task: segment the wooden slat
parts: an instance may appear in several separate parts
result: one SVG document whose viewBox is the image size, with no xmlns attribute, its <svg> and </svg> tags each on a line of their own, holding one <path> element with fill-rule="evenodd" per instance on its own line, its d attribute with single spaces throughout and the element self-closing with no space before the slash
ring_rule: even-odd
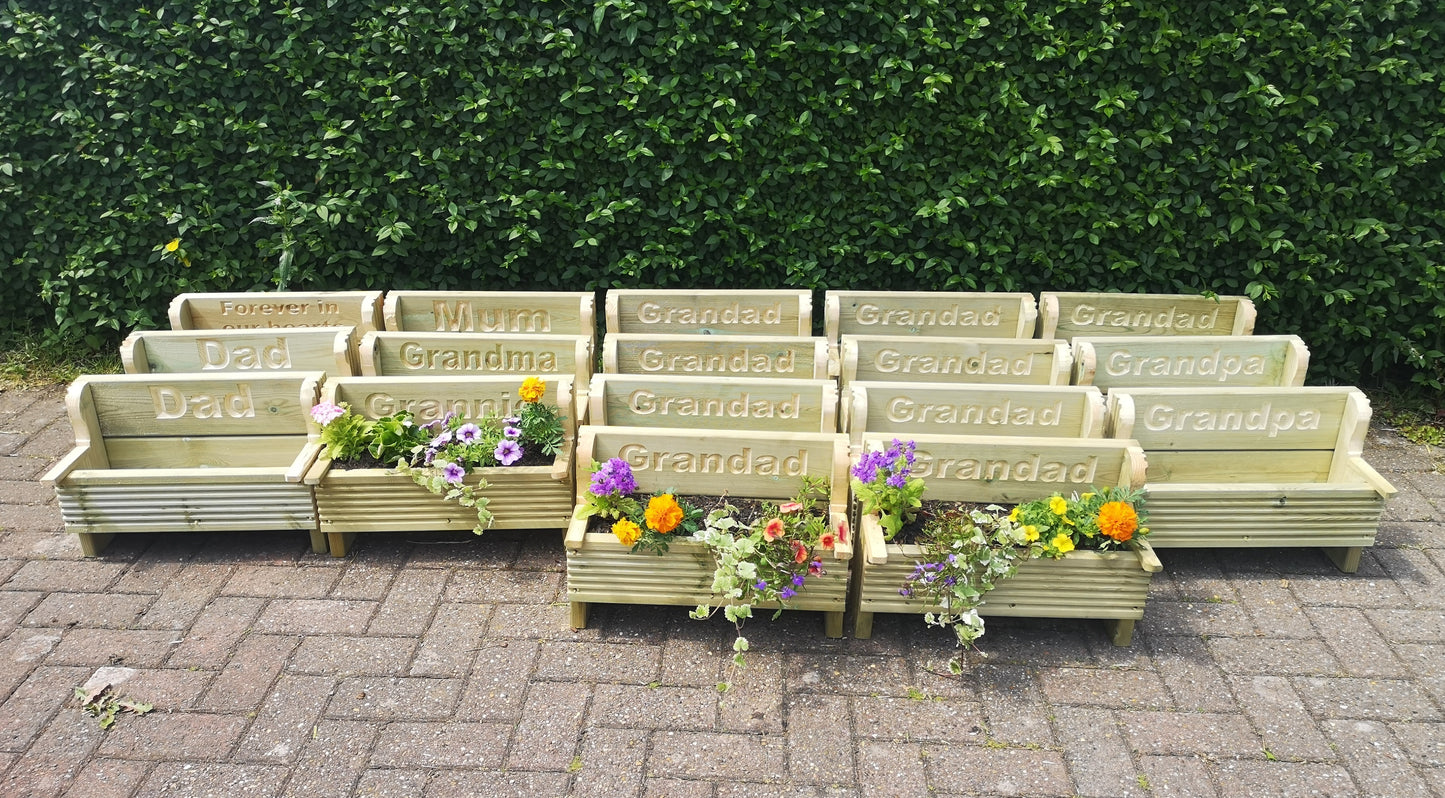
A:
<svg viewBox="0 0 1445 798">
<path fill-rule="evenodd" d="M 256 372 L 301 370 L 324 371 L 329 376 L 343 376 L 355 373 L 353 354 L 355 327 L 348 326 L 333 328 L 259 331 L 247 330 L 164 331 L 135 331 L 121 345 L 122 360 L 127 373 Z"/>
<path fill-rule="evenodd" d="M 1334 450 L 1343 429 L 1354 439 L 1362 423 L 1368 425 L 1368 412 L 1360 419 L 1361 395 L 1357 389 L 1342 387 L 1225 388 L 1120 388 L 1110 392 L 1108 410 L 1111 435 L 1137 439 L 1145 450 L 1212 451 Z"/>
<path fill-rule="evenodd" d="M 1247 386 L 1278 387 L 1303 385 L 1308 361 L 1308 349 L 1298 336 L 1141 336 L 1077 337 L 1073 338 L 1074 384 L 1091 384 L 1106 389 L 1140 386 L 1168 387 L 1189 386 Z"/>
<path fill-rule="evenodd" d="M 316 500 L 322 533 L 438 531 L 470 531 L 477 525 L 477 512 L 428 492 L 406 476 L 379 469 L 331 470 L 316 488 Z M 489 487 L 479 492 L 490 500 L 488 508 L 495 516 L 494 528 L 566 528 L 574 507 L 574 491 L 570 480 L 556 480 L 548 466 L 479 469 L 471 481 L 475 485 L 477 476 L 487 479 Z"/>
<path fill-rule="evenodd" d="M 598 425 L 692 428 L 719 428 L 811 432 L 836 432 L 837 388 L 832 380 L 761 379 L 742 377 L 709 377 L 678 375 L 638 375 L 594 374 L 589 393 L 590 409 L 589 422 Z"/>
<path fill-rule="evenodd" d="M 1366 485 L 1260 484 L 1236 486 L 1150 484 L 1147 504 L 1151 541 L 1157 548 L 1188 547 L 1341 546 L 1370 546 L 1374 541 L 1385 502 L 1378 492 Z"/>
<path fill-rule="evenodd" d="M 472 375 L 567 376 L 572 377 L 574 386 L 585 386 L 591 375 L 591 343 L 587 336 L 413 332 L 378 332 L 364 335 L 361 345 L 361 371 L 365 376 Z"/>
<path fill-rule="evenodd" d="M 826 340 L 820 337 L 797 336 L 609 334 L 604 340 L 603 361 L 604 372 L 641 375 L 672 374 L 685 376 L 774 378 L 783 379 L 823 379 L 828 377 L 828 354 Z"/>
<path fill-rule="evenodd" d="M 607 333 L 668 334 L 807 336 L 812 334 L 812 293 L 805 290 L 728 290 L 614 289 L 608 291 L 605 302 Z"/>
<path fill-rule="evenodd" d="M 298 436 L 210 436 L 206 437 L 174 438 L 161 437 L 107 438 L 106 445 L 111 467 L 115 469 L 190 468 L 202 469 L 219 467 L 234 468 L 257 468 L 280 467 L 293 462 L 306 443 L 306 439 Z"/>
<path fill-rule="evenodd" d="M 1032 294 L 992 292 L 827 291 L 825 295 L 825 334 L 830 342 L 838 343 L 840 334 L 863 334 L 901 336 L 926 336 L 990 338 L 1029 338 L 1034 336 L 1037 316 L 1036 305 Z"/>
<path fill-rule="evenodd" d="M 170 306 L 170 322 L 174 330 L 285 328 L 355 326 L 360 334 L 381 328 L 382 291 L 318 291 L 314 292 L 264 292 L 184 293 L 175 297 Z"/>
<path fill-rule="evenodd" d="M 854 445 L 861 445 L 864 433 L 871 432 L 907 437 L 932 434 L 1021 435 L 1036 437 L 1094 438 L 1103 437 L 1104 399 L 1098 388 L 1070 386 L 986 386 L 925 383 L 859 381 L 849 384 L 846 417 L 848 435 Z"/>
<path fill-rule="evenodd" d="M 501 334 L 554 334 L 586 336 L 591 341 L 595 336 L 595 300 L 592 292 L 423 291 L 391 291 L 386 294 L 383 313 L 386 329 L 400 331 L 456 332 Z"/>
<path fill-rule="evenodd" d="M 841 378 L 845 386 L 857 381 L 909 381 L 943 383 L 1063 385 L 1068 383 L 1072 358 L 1067 345 L 1059 341 L 1024 339 L 947 338 L 926 336 L 902 337 L 844 334 L 841 340 Z"/>
<path fill-rule="evenodd" d="M 1145 479 L 1152 485 L 1166 483 L 1233 483 L 1237 484 L 1267 482 L 1290 483 L 1316 483 L 1329 481 L 1332 452 L 1316 450 L 1277 450 L 1262 456 L 1256 453 L 1243 455 L 1236 451 L 1178 451 L 1154 450 L 1147 452 L 1148 466 Z"/>
<path fill-rule="evenodd" d="M 324 375 L 319 372 L 296 372 L 254 374 L 232 373 L 220 374 L 153 374 L 84 376 L 77 380 L 77 401 L 89 404 L 102 434 L 107 437 L 146 436 L 178 437 L 188 436 L 305 434 L 309 429 L 308 411 L 318 396 L 317 385 Z"/>
<path fill-rule="evenodd" d="M 317 525 L 312 491 L 304 486 L 281 483 L 263 484 L 227 484 L 209 481 L 189 483 L 154 479 L 147 484 L 134 485 L 114 484 L 102 486 L 59 487 L 57 493 L 67 531 L 89 534 L 177 531 L 214 531 L 313 530 Z"/>
<path fill-rule="evenodd" d="M 1068 292 L 1042 292 L 1039 297 L 1039 338 L 1070 340 L 1076 336 L 1129 335 L 1247 335 L 1253 332 L 1255 317 L 1253 302 L 1243 296 L 1221 296 L 1214 298 L 1195 295 Z"/>
</svg>

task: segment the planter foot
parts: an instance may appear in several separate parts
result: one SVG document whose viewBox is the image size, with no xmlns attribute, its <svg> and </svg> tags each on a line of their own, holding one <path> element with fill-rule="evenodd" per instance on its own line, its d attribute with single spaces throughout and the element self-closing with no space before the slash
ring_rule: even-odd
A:
<svg viewBox="0 0 1445 798">
<path fill-rule="evenodd" d="M 325 554 L 328 550 L 326 535 L 317 530 L 310 530 L 311 549 L 314 554 Z"/>
<path fill-rule="evenodd" d="M 844 611 L 837 611 L 835 612 L 824 612 L 825 637 L 836 639 L 843 637 Z"/>
<path fill-rule="evenodd" d="M 855 618 L 854 634 L 853 635 L 855 639 L 867 639 L 871 638 L 874 613 L 868 612 L 858 611 Z"/>
<path fill-rule="evenodd" d="M 1112 642 L 1115 646 L 1126 647 L 1131 644 L 1135 623 L 1134 619 L 1105 619 L 1104 624 Z"/>
<path fill-rule="evenodd" d="M 326 534 L 327 543 L 331 554 L 336 557 L 343 557 L 347 555 L 349 547 L 356 537 L 356 533 L 341 533 L 334 532 Z"/>
<path fill-rule="evenodd" d="M 99 555 L 114 537 L 114 533 L 77 533 L 84 557 L 95 557 Z"/>
<path fill-rule="evenodd" d="M 587 623 L 588 603 L 584 602 L 570 602 L 570 625 L 572 629 L 579 630 L 585 628 Z"/>
<path fill-rule="evenodd" d="M 1364 547 L 1323 547 L 1322 550 L 1325 554 L 1337 567 L 1343 573 L 1355 573 L 1358 569 L 1362 553 Z"/>
</svg>

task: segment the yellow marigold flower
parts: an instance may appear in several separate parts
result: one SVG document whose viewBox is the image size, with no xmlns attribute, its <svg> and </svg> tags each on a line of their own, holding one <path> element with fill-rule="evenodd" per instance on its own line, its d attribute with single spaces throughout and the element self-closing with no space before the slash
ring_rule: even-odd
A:
<svg viewBox="0 0 1445 798">
<path fill-rule="evenodd" d="M 1057 515 L 1062 516 L 1067 512 L 1068 504 L 1066 500 L 1059 496 L 1054 496 L 1049 501 L 1049 507 L 1052 512 Z"/>
<path fill-rule="evenodd" d="M 543 379 L 535 377 L 528 377 L 523 382 L 519 392 L 520 397 L 525 401 L 530 402 L 539 402 L 545 393 L 546 384 Z"/>
<path fill-rule="evenodd" d="M 658 532 L 665 534 L 675 529 L 683 519 L 684 513 L 671 494 L 662 494 L 651 498 L 645 512 L 645 519 L 649 527 Z"/>
<path fill-rule="evenodd" d="M 174 252 L 180 247 L 181 240 L 178 238 L 172 240 L 165 245 L 165 250 L 168 252 Z"/>
<path fill-rule="evenodd" d="M 1038 540 L 1040 535 L 1037 526 L 1033 525 L 1026 525 L 1024 528 L 1025 537 L 1028 542 L 1033 542 Z"/>
<path fill-rule="evenodd" d="M 635 523 L 629 519 L 623 518 L 614 523 L 611 528 L 612 532 L 623 545 L 630 546 L 636 543 L 642 534 L 641 528 Z"/>
<path fill-rule="evenodd" d="M 1071 538 L 1067 535 L 1062 533 L 1055 536 L 1050 542 L 1050 547 L 1062 555 L 1074 550 L 1075 546 Z"/>
<path fill-rule="evenodd" d="M 1127 542 L 1132 538 L 1139 525 L 1137 514 L 1132 506 L 1125 502 L 1113 501 L 1105 504 L 1100 508 L 1096 523 L 1101 533 L 1119 542 Z"/>
</svg>

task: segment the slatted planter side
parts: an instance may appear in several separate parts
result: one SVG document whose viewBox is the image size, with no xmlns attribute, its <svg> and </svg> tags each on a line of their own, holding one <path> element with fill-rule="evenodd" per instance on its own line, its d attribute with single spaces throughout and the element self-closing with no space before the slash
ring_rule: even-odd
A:
<svg viewBox="0 0 1445 798">
<path fill-rule="evenodd" d="M 446 332 L 500 334 L 553 334 L 586 336 L 591 342 L 596 335 L 595 300 L 592 292 L 429 291 L 392 291 L 387 293 L 383 307 L 383 316 L 387 331 Z"/>
<path fill-rule="evenodd" d="M 619 333 L 649 335 L 738 335 L 807 336 L 812 335 L 812 295 L 808 290 L 734 290 L 614 289 L 608 291 L 605 300 L 606 330 L 608 335 Z"/>
<path fill-rule="evenodd" d="M 1242 296 L 1207 297 L 1199 295 L 1169 294 L 1136 294 L 1093 292 L 1042 292 L 1039 296 L 1038 338 L 1070 341 L 1077 336 L 1134 335 L 1250 335 L 1254 329 L 1256 311 L 1251 300 Z"/>
<path fill-rule="evenodd" d="M 589 423 L 600 425 L 658 427 L 693 429 L 719 428 L 795 432 L 837 432 L 837 384 L 831 380 L 760 379 L 741 377 L 699 377 L 675 375 L 638 375 L 594 374 L 589 393 Z"/>
<path fill-rule="evenodd" d="M 278 330 L 320 327 L 354 327 L 353 358 L 357 357 L 360 337 L 371 331 L 383 329 L 382 310 L 383 296 L 381 291 L 290 291 L 286 292 L 252 292 L 184 293 L 176 296 L 168 309 L 172 330 L 214 330 L 229 329 Z"/>
</svg>

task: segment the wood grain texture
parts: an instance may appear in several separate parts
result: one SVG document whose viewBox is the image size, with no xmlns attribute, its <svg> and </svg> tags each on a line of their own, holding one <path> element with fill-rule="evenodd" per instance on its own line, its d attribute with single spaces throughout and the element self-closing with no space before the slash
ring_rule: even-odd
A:
<svg viewBox="0 0 1445 798">
<path fill-rule="evenodd" d="M 370 331 L 382 329 L 382 291 L 298 291 L 294 292 L 250 292 L 184 293 L 176 296 L 168 307 L 172 330 L 235 329 L 276 329 L 349 326 L 357 328 L 353 340 L 353 358 L 357 357 L 360 337 Z"/>
<path fill-rule="evenodd" d="M 568 376 L 578 388 L 587 384 L 592 372 L 591 342 L 587 336 L 555 335 L 412 332 L 377 332 L 364 335 L 361 344 L 361 373 L 366 376 L 428 376 L 503 375 L 553 377 Z"/>
<path fill-rule="evenodd" d="M 668 334 L 807 336 L 812 334 L 812 292 L 805 290 L 726 290 L 612 289 L 607 292 L 605 303 L 607 333 Z"/>
<path fill-rule="evenodd" d="M 859 447 L 866 432 L 907 437 L 918 435 L 1021 435 L 1033 437 L 1100 438 L 1104 433 L 1104 397 L 1097 388 L 1074 386 L 1007 386 L 861 381 L 849 384 L 844 409 L 846 430 L 853 445 Z"/>
<path fill-rule="evenodd" d="M 681 375 L 638 375 L 598 374 L 593 377 L 589 394 L 589 423 L 599 425 L 665 427 L 700 429 L 716 428 L 806 432 L 837 432 L 837 384 L 831 380 L 762 379 L 746 377 L 708 377 Z"/>
<path fill-rule="evenodd" d="M 745 377 L 775 379 L 826 379 L 829 375 L 828 347 L 824 338 L 809 336 L 694 335 L 608 334 L 603 343 L 603 370 L 607 373 L 646 375 L 665 374 L 714 377 Z"/>
<path fill-rule="evenodd" d="M 1034 336 L 1037 319 L 1036 303 L 1032 294 L 993 292 L 828 291 L 825 295 L 825 334 L 829 341 L 836 344 L 842 334 L 995 338 L 1030 338 Z"/>
<path fill-rule="evenodd" d="M 1025 339 L 952 338 L 928 336 L 902 337 L 845 334 L 841 337 L 840 376 L 845 387 L 856 381 L 898 381 L 967 384 L 1066 385 L 1069 381 L 1072 358 L 1068 345 L 1060 341 Z"/>
<path fill-rule="evenodd" d="M 323 371 L 329 376 L 348 376 L 356 373 L 354 327 L 344 327 L 261 331 L 248 330 L 162 331 L 135 331 L 122 342 L 120 351 L 125 371 L 133 374 L 156 373 L 265 372 L 299 370 Z"/>
<path fill-rule="evenodd" d="M 1105 390 L 1123 387 L 1174 387 L 1191 386 L 1282 387 L 1303 385 L 1309 358 L 1308 348 L 1298 336 L 1126 336 L 1074 337 L 1073 342 L 1073 384 L 1096 385 Z"/>
<path fill-rule="evenodd" d="M 1247 335 L 1253 332 L 1256 313 L 1252 300 L 1241 296 L 1220 296 L 1216 298 L 1179 294 L 1134 294 L 1091 292 L 1042 292 L 1039 296 L 1038 338 L 1071 341 L 1074 336 L 1134 335 Z"/>
<path fill-rule="evenodd" d="M 499 334 L 547 334 L 582 335 L 593 341 L 596 335 L 595 300 L 592 292 L 430 291 L 389 291 L 385 298 L 382 312 L 386 330 L 398 331 L 457 332 Z"/>
</svg>

